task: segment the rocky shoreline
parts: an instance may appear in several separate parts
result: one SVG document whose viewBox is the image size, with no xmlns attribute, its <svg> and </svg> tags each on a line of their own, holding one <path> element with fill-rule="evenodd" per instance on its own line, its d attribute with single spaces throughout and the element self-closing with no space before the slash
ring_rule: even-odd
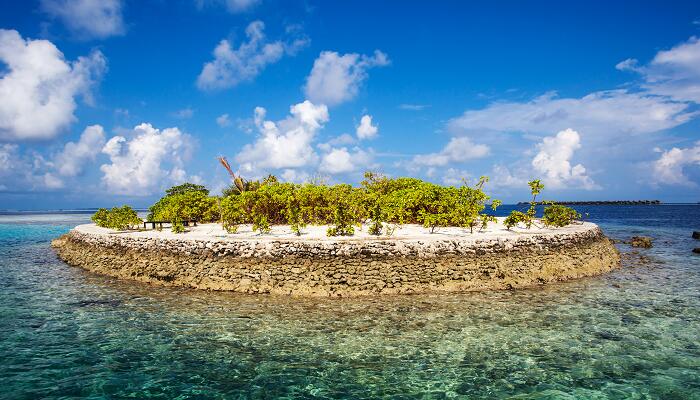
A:
<svg viewBox="0 0 700 400">
<path fill-rule="evenodd" d="M 613 244 L 596 225 L 587 223 L 573 229 L 564 229 L 559 233 L 493 235 L 483 239 L 467 235 L 455 238 L 399 238 L 387 237 L 370 240 L 339 240 L 225 238 L 195 239 L 182 235 L 176 238 L 154 233 L 149 236 L 127 233 L 115 233 L 88 225 L 79 226 L 52 243 L 59 257 L 69 264 L 94 272 L 114 277 L 162 285 L 241 292 L 310 296 L 351 296 L 381 294 L 398 294 L 522 288 L 546 283 L 596 275 L 612 270 L 619 265 L 620 256 Z"/>
</svg>

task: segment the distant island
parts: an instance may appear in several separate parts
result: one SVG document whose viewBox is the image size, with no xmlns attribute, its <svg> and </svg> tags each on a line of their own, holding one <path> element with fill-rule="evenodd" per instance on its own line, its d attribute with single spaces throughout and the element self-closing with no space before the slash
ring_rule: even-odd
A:
<svg viewBox="0 0 700 400">
<path fill-rule="evenodd" d="M 556 204 L 569 205 L 656 205 L 663 204 L 658 200 L 607 200 L 605 201 L 557 201 Z M 527 202 L 519 202 L 518 205 L 530 204 Z M 538 204 L 548 204 L 545 202 L 538 202 Z"/>
</svg>

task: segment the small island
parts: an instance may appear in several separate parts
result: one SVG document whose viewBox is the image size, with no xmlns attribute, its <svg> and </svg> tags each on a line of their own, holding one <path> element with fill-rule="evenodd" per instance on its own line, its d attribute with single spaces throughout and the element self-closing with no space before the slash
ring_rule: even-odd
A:
<svg viewBox="0 0 700 400">
<path fill-rule="evenodd" d="M 347 296 L 449 292 L 520 288 L 600 274 L 618 267 L 620 259 L 618 251 L 595 224 L 580 221 L 578 213 L 562 205 L 548 203 L 541 218 L 536 216 L 536 197 L 544 187 L 537 180 L 530 182 L 533 197 L 529 210 L 514 210 L 508 217 L 496 217 L 485 210 L 495 210 L 501 204 L 484 193 L 485 177 L 472 186 L 444 187 L 412 178 L 391 178 L 369 173 L 361 186 L 280 183 L 273 176 L 261 181 L 246 181 L 233 174 L 233 185 L 220 197 L 211 197 L 205 187 L 187 184 L 169 189 L 164 197 L 151 207 L 146 221 L 166 221 L 171 229 L 144 229 L 146 225 L 129 206 L 98 211 L 93 218 L 94 224 L 80 225 L 52 243 L 59 257 L 69 264 L 105 275 L 155 284 L 214 290 L 308 296 Z"/>
</svg>

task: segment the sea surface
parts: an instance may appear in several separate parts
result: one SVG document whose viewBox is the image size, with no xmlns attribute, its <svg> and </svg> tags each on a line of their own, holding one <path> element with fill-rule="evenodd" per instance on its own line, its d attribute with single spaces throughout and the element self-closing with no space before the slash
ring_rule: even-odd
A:
<svg viewBox="0 0 700 400">
<path fill-rule="evenodd" d="M 443 295 L 386 296 L 356 299 L 305 299 L 269 296 L 254 296 L 157 287 L 95 275 L 62 263 L 50 249 L 50 240 L 89 220 L 89 213 L 18 213 L 0 216 L 0 399 L 134 398 L 195 399 L 220 398 L 351 398 L 677 399 L 700 399 L 700 256 L 690 253 L 700 242 L 691 238 L 691 230 L 700 230 L 700 206 L 577 206 L 611 238 L 626 239 L 635 234 L 654 237 L 654 248 L 637 250 L 618 244 L 623 254 L 623 267 L 607 275 L 523 290 Z"/>
</svg>

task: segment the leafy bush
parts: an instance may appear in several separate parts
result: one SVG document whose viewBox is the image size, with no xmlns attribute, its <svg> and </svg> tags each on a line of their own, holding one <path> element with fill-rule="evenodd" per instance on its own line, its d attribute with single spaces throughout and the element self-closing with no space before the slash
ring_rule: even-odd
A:
<svg viewBox="0 0 700 400">
<path fill-rule="evenodd" d="M 209 195 L 209 190 L 205 186 L 189 183 L 183 183 L 183 184 L 171 187 L 171 188 L 166 190 L 166 196 L 171 196 L 180 194 L 188 192 L 201 192 L 205 195 Z"/>
<path fill-rule="evenodd" d="M 537 195 L 545 188 L 539 179 L 528 182 L 533 197 L 529 207 L 526 213 L 514 210 L 504 221 L 504 225 L 509 229 L 521 223 L 528 229 L 532 226 L 536 219 Z M 546 226 L 550 226 L 561 227 L 569 225 L 576 220 L 581 218 L 581 215 L 573 209 L 550 201 L 544 201 L 543 204 L 548 204 L 544 209 L 543 217 L 541 221 Z"/>
<path fill-rule="evenodd" d="M 552 204 L 544 208 L 544 211 L 542 221 L 546 226 L 563 227 L 571 224 L 575 221 L 581 218 L 581 215 L 573 209 L 564 205 Z"/>
<path fill-rule="evenodd" d="M 287 197 L 287 204 L 285 210 L 285 216 L 289 224 L 292 231 L 298 236 L 302 235 L 302 231 L 306 226 L 306 222 L 303 215 L 301 205 L 300 196 L 298 190 L 296 190 Z"/>
<path fill-rule="evenodd" d="M 181 185 L 169 189 L 166 193 L 171 193 L 162 198 L 155 204 L 149 208 L 149 214 L 147 219 L 151 221 L 192 221 L 209 222 L 219 220 L 220 216 L 219 207 L 217 198 L 208 196 L 208 190 L 192 190 L 184 191 L 180 188 L 185 185 Z"/>
<path fill-rule="evenodd" d="M 136 212 L 130 206 L 125 205 L 121 207 L 115 207 L 110 210 L 100 208 L 92 217 L 93 222 L 98 226 L 112 229 L 121 230 L 132 229 L 139 226 L 143 221 L 138 216 Z"/>
<path fill-rule="evenodd" d="M 172 220 L 172 225 L 171 229 L 173 233 L 184 233 L 185 231 L 185 229 L 182 221 L 180 220 L 174 220 L 173 222 Z"/>
<path fill-rule="evenodd" d="M 504 224 L 509 231 L 513 227 L 523 222 L 529 229 L 532 223 L 532 218 L 527 214 L 517 210 L 513 210 L 504 220 Z"/>
<path fill-rule="evenodd" d="M 332 226 L 327 229 L 327 236 L 352 236 L 354 233 L 354 224 L 357 220 L 357 203 L 353 202 L 354 189 L 349 185 L 336 185 L 330 193 L 330 201 L 333 212 Z"/>
</svg>

